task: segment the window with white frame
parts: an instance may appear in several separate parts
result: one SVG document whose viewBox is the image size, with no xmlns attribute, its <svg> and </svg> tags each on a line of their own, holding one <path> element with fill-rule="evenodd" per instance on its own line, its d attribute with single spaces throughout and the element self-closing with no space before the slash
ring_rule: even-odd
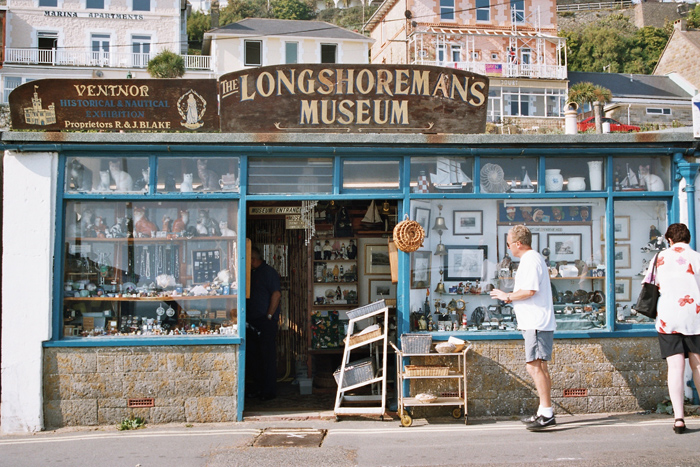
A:
<svg viewBox="0 0 700 467">
<path fill-rule="evenodd" d="M 262 66 L 262 41 L 244 40 L 245 49 L 245 53 L 244 62 L 245 66 Z"/>
<path fill-rule="evenodd" d="M 461 53 L 462 49 L 460 45 L 452 45 L 451 48 L 452 62 L 459 62 L 462 60 L 461 57 Z"/>
<path fill-rule="evenodd" d="M 498 60 L 499 58 L 499 54 L 497 53 L 491 53 L 491 59 L 494 60 Z"/>
<path fill-rule="evenodd" d="M 58 0 L 39 0 L 39 7 L 57 7 L 58 5 Z"/>
<path fill-rule="evenodd" d="M 455 11 L 455 0 L 440 0 L 440 20 L 453 20 L 455 19 L 454 15 Z"/>
<path fill-rule="evenodd" d="M 4 82 L 3 103 L 7 104 L 10 93 L 16 88 L 22 84 L 22 77 L 8 76 L 4 76 Z"/>
<path fill-rule="evenodd" d="M 137 67 L 146 67 L 150 58 L 151 46 L 151 36 L 143 35 L 134 35 L 132 38 L 132 66 Z"/>
<path fill-rule="evenodd" d="M 436 49 L 436 56 L 437 62 L 444 62 L 446 53 L 445 46 L 443 45 L 438 45 Z"/>
<path fill-rule="evenodd" d="M 86 9 L 104 9 L 105 7 L 105 0 L 86 0 Z"/>
<path fill-rule="evenodd" d="M 337 63 L 337 44 L 321 44 L 321 63 L 327 63 L 331 64 L 333 63 Z"/>
<path fill-rule="evenodd" d="M 670 108 L 653 108 L 647 107 L 646 109 L 646 113 L 650 115 L 672 115 L 672 112 Z"/>
<path fill-rule="evenodd" d="M 298 63 L 298 42 L 285 42 L 285 64 L 294 64 Z"/>
<path fill-rule="evenodd" d="M 109 64 L 110 40 L 110 34 L 91 34 L 91 49 L 93 65 L 100 66 Z"/>
<path fill-rule="evenodd" d="M 473 60 L 479 60 L 479 52 L 477 51 L 472 51 L 472 53 L 471 55 Z"/>
<path fill-rule="evenodd" d="M 520 23 L 524 22 L 525 13 L 524 4 L 524 0 L 510 0 L 511 20 L 516 23 Z"/>
<path fill-rule="evenodd" d="M 486 22 L 490 21 L 490 0 L 476 0 L 476 17 L 477 21 L 482 22 Z"/>
<path fill-rule="evenodd" d="M 150 0 L 133 0 L 133 10 L 136 11 L 151 11 L 151 4 Z"/>
</svg>

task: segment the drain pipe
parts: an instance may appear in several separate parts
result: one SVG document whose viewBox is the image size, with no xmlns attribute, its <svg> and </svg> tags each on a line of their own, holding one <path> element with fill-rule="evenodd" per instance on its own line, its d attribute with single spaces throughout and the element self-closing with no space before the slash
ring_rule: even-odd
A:
<svg viewBox="0 0 700 467">
<path fill-rule="evenodd" d="M 578 104 L 574 102 L 568 102 L 565 112 L 565 134 L 578 134 L 577 125 L 577 118 Z"/>
</svg>

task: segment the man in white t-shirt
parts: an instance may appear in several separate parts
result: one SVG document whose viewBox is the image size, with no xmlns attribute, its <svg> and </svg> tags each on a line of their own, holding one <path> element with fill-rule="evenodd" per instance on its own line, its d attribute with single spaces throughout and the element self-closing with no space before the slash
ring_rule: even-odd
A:
<svg viewBox="0 0 700 467">
<path fill-rule="evenodd" d="M 507 246 L 514 257 L 521 259 L 515 277 L 513 292 L 505 292 L 496 288 L 490 293 L 491 297 L 508 303 L 512 303 L 519 329 L 523 332 L 525 342 L 526 364 L 527 371 L 534 380 L 540 402 L 537 414 L 522 420 L 528 430 L 537 431 L 556 425 L 551 400 L 551 379 L 548 370 L 547 361 L 551 360 L 553 344 L 553 334 L 556 326 L 548 267 L 543 257 L 536 251 L 531 248 L 532 235 L 529 229 L 523 225 L 517 225 L 510 229 L 507 236 Z"/>
</svg>

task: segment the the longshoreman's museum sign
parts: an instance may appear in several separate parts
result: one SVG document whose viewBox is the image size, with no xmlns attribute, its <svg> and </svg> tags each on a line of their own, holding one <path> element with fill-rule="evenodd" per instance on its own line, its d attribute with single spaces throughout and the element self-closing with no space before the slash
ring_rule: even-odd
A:
<svg viewBox="0 0 700 467">
<path fill-rule="evenodd" d="M 54 79 L 32 81 L 15 89 L 9 96 L 13 129 L 64 131 L 88 130 L 99 131 L 159 131 L 253 133 L 308 132 L 393 132 L 465 134 L 485 132 L 489 80 L 484 76 L 456 69 L 427 66 L 392 65 L 319 65 L 297 64 L 254 68 L 226 74 L 215 80 L 148 79 L 144 80 Z"/>
</svg>

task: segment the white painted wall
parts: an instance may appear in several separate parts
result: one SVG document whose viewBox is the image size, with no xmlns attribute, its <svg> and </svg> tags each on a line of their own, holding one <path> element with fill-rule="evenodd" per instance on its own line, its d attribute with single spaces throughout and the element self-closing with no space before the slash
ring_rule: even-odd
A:
<svg viewBox="0 0 700 467">
<path fill-rule="evenodd" d="M 7 150 L 4 155 L 4 183 L 2 311 L 3 315 L 2 338 L 2 394 L 1 429 L 7 433 L 16 433 L 40 431 L 43 427 L 42 396 L 42 342 L 50 338 L 51 332 L 52 280 L 56 203 L 57 153 L 22 154 Z"/>
</svg>

